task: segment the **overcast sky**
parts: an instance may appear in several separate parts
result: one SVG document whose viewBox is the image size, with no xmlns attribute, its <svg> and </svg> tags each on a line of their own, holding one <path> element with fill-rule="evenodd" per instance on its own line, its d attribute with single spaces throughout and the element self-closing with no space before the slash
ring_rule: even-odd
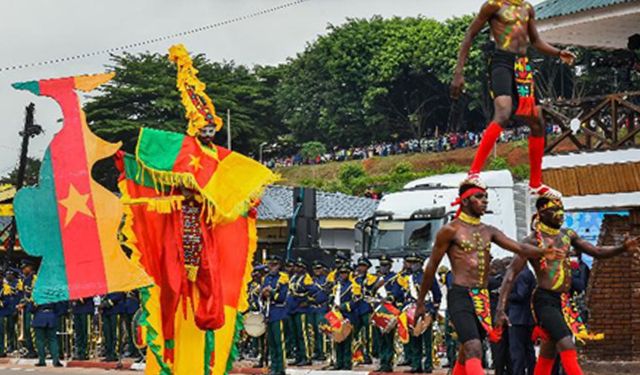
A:
<svg viewBox="0 0 640 375">
<path fill-rule="evenodd" d="M 187 30 L 237 17 L 282 4 L 292 0 L 40 0 L 1 0 L 0 5 L 0 68 L 31 63 L 111 48 Z M 422 15 L 440 20 L 477 11 L 482 2 L 478 0 L 311 0 L 304 3 L 273 13 L 185 37 L 130 50 L 134 53 L 148 51 L 165 53 L 171 44 L 182 42 L 192 53 L 204 53 L 212 60 L 232 60 L 244 64 L 277 64 L 303 50 L 306 44 L 325 32 L 328 23 L 341 24 L 348 18 L 360 18 L 381 15 L 385 17 Z M 4 175 L 16 165 L 19 151 L 19 130 L 23 127 L 24 107 L 32 100 L 36 105 L 36 122 L 44 127 L 47 134 L 32 141 L 30 156 L 41 157 L 51 138 L 62 125 L 55 121 L 61 116 L 57 106 L 50 98 L 38 98 L 26 92 L 13 90 L 9 84 L 16 82 L 102 72 L 109 61 L 107 54 L 75 61 L 18 70 L 0 72 L 0 175 Z M 542 0 L 533 0 L 535 5 Z"/>
</svg>

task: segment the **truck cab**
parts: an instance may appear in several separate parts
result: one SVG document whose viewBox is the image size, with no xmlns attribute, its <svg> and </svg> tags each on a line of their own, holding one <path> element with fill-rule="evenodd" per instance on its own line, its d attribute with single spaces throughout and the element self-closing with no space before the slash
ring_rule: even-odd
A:
<svg viewBox="0 0 640 375">
<path fill-rule="evenodd" d="M 362 251 L 365 256 L 375 259 L 384 253 L 393 258 L 402 258 L 412 252 L 417 252 L 429 256 L 438 230 L 453 218 L 457 208 L 450 205 L 458 196 L 459 183 L 467 176 L 464 172 L 426 177 L 410 182 L 399 192 L 388 194 L 382 198 L 373 216 L 362 221 L 357 225 L 362 235 Z M 481 219 L 484 223 L 495 226 L 512 238 L 516 238 L 516 218 L 514 198 L 514 183 L 511 173 L 506 170 L 483 172 L 480 177 L 488 187 L 489 197 L 488 213 Z M 494 245 L 492 251 L 493 257 L 503 257 L 511 254 Z M 445 257 L 444 263 L 449 263 Z"/>
</svg>

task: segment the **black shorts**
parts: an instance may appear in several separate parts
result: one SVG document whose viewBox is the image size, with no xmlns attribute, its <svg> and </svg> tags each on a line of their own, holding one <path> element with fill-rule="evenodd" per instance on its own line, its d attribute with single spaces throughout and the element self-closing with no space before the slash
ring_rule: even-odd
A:
<svg viewBox="0 0 640 375">
<path fill-rule="evenodd" d="M 542 289 L 536 289 L 533 294 L 533 311 L 537 324 L 549 333 L 553 341 L 557 342 L 568 336 L 572 336 L 572 332 L 567 325 L 562 312 L 561 297 L 561 293 L 554 292 Z"/>
<path fill-rule="evenodd" d="M 447 296 L 447 308 L 452 322 L 458 337 L 458 341 L 463 344 L 468 341 L 476 339 L 482 340 L 486 337 L 486 332 L 480 323 L 476 315 L 473 303 L 469 293 L 469 288 L 460 286 L 454 284 L 448 291 Z"/>
<path fill-rule="evenodd" d="M 519 97 L 517 93 L 514 68 L 515 62 L 519 56 L 514 53 L 497 49 L 494 52 L 490 62 L 490 91 L 492 99 L 494 99 L 499 96 L 510 96 L 512 99 L 512 109 L 514 113 L 517 107 L 518 108 Z"/>
</svg>

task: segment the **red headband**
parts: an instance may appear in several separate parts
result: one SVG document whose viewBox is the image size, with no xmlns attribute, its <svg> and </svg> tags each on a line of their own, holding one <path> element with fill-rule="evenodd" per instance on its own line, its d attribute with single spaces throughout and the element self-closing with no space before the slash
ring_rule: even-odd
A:
<svg viewBox="0 0 640 375">
<path fill-rule="evenodd" d="M 459 205 L 461 206 L 463 200 L 472 196 L 478 193 L 485 192 L 486 192 L 486 190 L 482 188 L 478 187 L 472 187 L 467 190 L 459 197 L 453 202 L 452 201 L 451 206 L 455 206 Z M 455 216 L 456 218 L 460 215 L 462 207 L 459 207 L 457 211 Z"/>
</svg>

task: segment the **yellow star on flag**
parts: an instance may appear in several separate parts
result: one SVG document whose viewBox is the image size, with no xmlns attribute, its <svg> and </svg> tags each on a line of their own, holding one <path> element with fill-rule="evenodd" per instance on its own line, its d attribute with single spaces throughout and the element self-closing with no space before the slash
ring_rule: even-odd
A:
<svg viewBox="0 0 640 375">
<path fill-rule="evenodd" d="M 65 228 L 78 212 L 86 215 L 90 217 L 94 217 L 92 213 L 87 204 L 89 198 L 89 194 L 80 194 L 77 190 L 73 184 L 70 184 L 68 193 L 67 197 L 59 201 L 60 204 L 66 208 Z"/>
<path fill-rule="evenodd" d="M 193 155 L 189 155 L 189 156 L 191 160 L 188 165 L 193 167 L 194 171 L 195 172 L 196 172 L 203 167 L 201 166 L 200 161 L 200 157 L 198 157 Z"/>
</svg>

